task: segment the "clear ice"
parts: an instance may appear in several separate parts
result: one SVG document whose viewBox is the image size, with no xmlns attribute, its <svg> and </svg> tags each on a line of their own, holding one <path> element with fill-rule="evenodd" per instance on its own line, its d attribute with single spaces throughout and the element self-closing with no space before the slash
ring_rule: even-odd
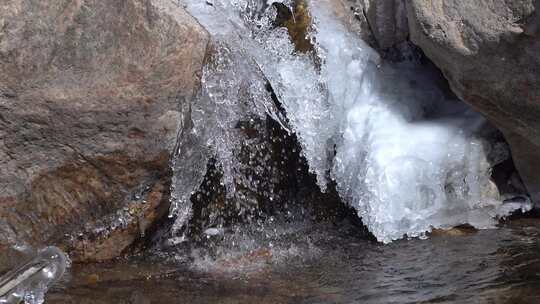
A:
<svg viewBox="0 0 540 304">
<path fill-rule="evenodd" d="M 228 193 L 234 195 L 236 159 L 233 147 L 239 145 L 234 126 L 241 119 L 269 115 L 297 134 L 305 157 L 323 192 L 331 179 L 335 181 L 340 196 L 357 210 L 364 223 L 380 242 L 388 242 L 407 236 L 421 236 L 434 228 L 447 228 L 467 223 L 479 228 L 493 227 L 497 217 L 506 215 L 516 209 L 530 209 L 530 204 L 504 205 L 495 185 L 490 181 L 492 162 L 487 160 L 495 148 L 480 135 L 485 120 L 462 103 L 446 96 L 435 84 L 431 72 L 412 60 L 398 64 L 390 64 L 382 61 L 377 53 L 346 27 L 335 14 L 330 0 L 307 1 L 312 23 L 309 37 L 316 55 L 296 51 L 286 28 L 273 25 L 277 12 L 273 3 L 280 3 L 294 11 L 293 1 L 229 0 L 182 0 L 183 5 L 212 34 L 214 51 L 204 71 L 201 92 L 192 105 L 191 129 L 184 128 L 174 166 L 175 178 L 173 185 L 173 213 L 178 215 L 176 224 L 179 228 L 187 223 L 191 209 L 189 197 L 201 182 L 208 157 L 216 157 L 221 165 Z M 264 87 L 269 82 L 286 113 L 286 120 L 281 116 Z"/>
<path fill-rule="evenodd" d="M 241 142 L 239 134 L 243 131 L 237 125 L 242 121 L 264 120 L 269 115 L 279 122 L 283 120 L 266 87 L 268 81 L 255 61 L 243 46 L 250 43 L 251 31 L 245 23 L 242 15 L 235 13 L 242 10 L 245 14 L 250 14 L 251 6 L 244 5 L 243 1 L 231 2 L 189 0 L 183 3 L 203 24 L 212 36 L 211 55 L 203 70 L 201 91 L 191 103 L 189 111 L 190 115 L 182 124 L 182 128 L 172 165 L 173 175 L 171 202 L 171 215 L 176 217 L 172 232 L 179 232 L 185 227 L 191 217 L 192 207 L 190 197 L 203 181 L 208 161 L 212 158 L 216 158 L 223 175 L 223 181 L 228 197 L 241 201 L 244 197 L 237 191 L 236 186 L 250 187 L 250 180 L 241 180 L 240 168 L 244 165 L 239 159 L 241 145 L 256 145 L 256 143 Z M 180 242 L 186 239 L 182 236 L 175 241 Z"/>
<path fill-rule="evenodd" d="M 69 261 L 65 254 L 60 249 L 51 246 L 40 250 L 37 253 L 31 260 L 17 267 L 0 277 L 0 304 L 17 304 L 22 302 L 26 304 L 40 304 L 44 303 L 44 298 L 47 291 L 51 286 L 61 278 L 65 271 Z"/>
</svg>

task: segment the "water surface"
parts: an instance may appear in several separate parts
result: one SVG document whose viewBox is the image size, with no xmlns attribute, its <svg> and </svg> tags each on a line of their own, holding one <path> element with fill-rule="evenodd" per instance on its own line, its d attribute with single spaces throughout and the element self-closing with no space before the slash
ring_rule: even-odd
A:
<svg viewBox="0 0 540 304">
<path fill-rule="evenodd" d="M 239 249 L 236 253 L 220 254 L 238 245 L 215 243 L 211 246 L 223 246 L 219 249 L 192 249 L 191 258 L 181 262 L 158 263 L 163 257 L 142 261 L 138 259 L 110 264 L 72 266 L 70 281 L 53 289 L 48 295 L 48 303 L 290 303 L 540 303 L 540 219 L 523 218 L 504 224 L 498 229 L 477 231 L 456 231 L 450 235 L 433 236 L 426 240 L 404 240 L 384 245 L 359 237 L 354 228 L 339 228 L 335 226 L 311 226 L 289 227 L 265 245 L 266 240 L 252 242 L 253 249 L 244 252 Z"/>
</svg>

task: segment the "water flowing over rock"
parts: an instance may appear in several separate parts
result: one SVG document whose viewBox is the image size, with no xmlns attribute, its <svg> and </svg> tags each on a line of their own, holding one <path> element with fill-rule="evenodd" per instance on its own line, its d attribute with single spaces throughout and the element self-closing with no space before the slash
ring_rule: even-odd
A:
<svg viewBox="0 0 540 304">
<path fill-rule="evenodd" d="M 514 157 L 534 196 L 534 161 L 539 160 L 529 147 L 537 145 L 534 112 L 523 114 L 523 110 L 537 107 L 492 106 L 492 100 L 523 100 L 534 105 L 534 72 L 522 73 L 507 86 L 492 77 L 511 74 L 534 60 L 538 22 L 532 1 L 513 4 L 490 2 L 495 8 L 486 15 L 493 31 L 482 35 L 482 21 L 431 25 L 440 13 L 456 18 L 456 12 L 478 4 L 456 4 L 455 0 L 427 8 L 419 1 L 285 0 L 200 0 L 57 1 L 53 3 L 8 0 L 0 4 L 0 145 L 0 248 L 16 244 L 57 244 L 70 251 L 76 260 L 106 260 L 120 255 L 168 212 L 174 219 L 172 244 L 184 241 L 189 221 L 196 212 L 206 221 L 198 228 L 208 236 L 221 234 L 229 216 L 254 220 L 263 213 L 262 209 L 284 208 L 289 202 L 338 201 L 337 196 L 354 208 L 372 233 L 383 243 L 407 236 L 422 236 L 429 230 L 467 223 L 484 229 L 516 209 L 528 210 L 528 203 L 507 204 L 490 178 L 492 167 L 508 157 L 504 145 L 492 141 L 484 119 L 446 93 L 437 83 L 437 74 L 423 64 L 420 56 L 404 43 L 393 63 L 387 62 L 388 54 L 378 54 L 372 47 L 385 52 L 407 40 L 407 17 L 415 40 L 442 69 L 456 91 L 502 127 L 514 151 Z M 510 59 L 490 49 L 501 44 L 507 49 L 524 46 Z M 475 62 L 489 63 L 496 59 L 502 62 L 491 75 Z M 441 52 L 446 38 L 457 51 Z M 502 111 L 510 113 L 515 124 L 502 119 Z M 462 13 L 465 21 L 476 18 L 478 13 Z M 488 44 L 489 55 L 483 56 L 483 42 Z M 463 61 L 480 70 L 468 69 Z M 497 92 L 489 90 L 497 83 Z"/>
<path fill-rule="evenodd" d="M 83 259 L 108 259 L 118 255 L 147 229 L 152 221 L 167 213 L 167 208 L 158 207 L 168 203 L 167 196 L 170 181 L 169 159 L 189 101 L 197 88 L 208 41 L 207 33 L 180 7 L 167 0 L 90 1 L 9 1 L 0 2 L 0 131 L 0 244 L 26 243 L 33 244 L 53 243 L 74 246 Z"/>
<path fill-rule="evenodd" d="M 171 212 L 176 218 L 172 231 L 178 231 L 185 228 L 192 214 L 192 206 L 191 197 L 200 186 L 205 176 L 207 163 L 213 158 L 217 159 L 218 170 L 222 172 L 221 184 L 225 189 L 227 199 L 234 199 L 235 209 L 240 214 L 247 212 L 257 206 L 253 197 L 243 190 L 257 190 L 252 180 L 256 175 L 261 175 L 264 168 L 251 160 L 255 155 L 248 156 L 249 160 L 243 159 L 242 152 L 251 147 L 254 154 L 264 163 L 268 161 L 269 154 L 264 154 L 264 144 L 249 136 L 250 130 L 257 132 L 256 125 L 265 121 L 268 114 L 280 122 L 279 112 L 271 99 L 271 95 L 267 88 L 267 82 L 258 65 L 245 52 L 243 40 L 250 35 L 250 30 L 244 26 L 240 16 L 232 16 L 238 19 L 224 19 L 219 17 L 233 6 L 229 4 L 221 6 L 219 2 L 211 4 L 198 1 L 189 1 L 187 5 L 188 10 L 197 17 L 205 19 L 204 27 L 213 35 L 212 47 L 202 75 L 202 87 L 192 104 L 188 121 L 190 128 L 184 128 L 180 135 L 173 162 L 174 175 L 172 183 Z M 246 166 L 252 165 L 255 172 L 245 175 Z M 214 188 L 208 191 L 218 191 Z M 272 195 L 267 193 L 268 199 Z"/>
<path fill-rule="evenodd" d="M 203 99 L 217 105 L 217 111 L 199 112 L 210 116 L 222 113 L 229 113 L 214 123 L 220 133 L 197 135 L 197 140 L 206 144 L 221 164 L 228 191 L 234 191 L 230 167 L 235 168 L 238 161 L 229 148 L 239 145 L 229 129 L 246 115 L 241 103 L 256 103 L 254 115 L 270 115 L 297 134 L 304 155 L 322 190 L 334 179 L 342 197 L 357 210 L 370 231 L 381 241 L 387 242 L 405 235 L 418 236 L 434 228 L 446 228 L 465 223 L 484 228 L 494 226 L 496 216 L 505 216 L 514 209 L 527 206 L 504 206 L 498 192 L 489 179 L 491 166 L 501 159 L 489 158 L 496 149 L 482 137 L 484 120 L 455 100 L 450 100 L 435 84 L 429 71 L 423 70 L 413 58 L 403 64 L 391 66 L 381 61 L 378 54 L 340 22 L 332 1 L 277 1 L 273 2 L 216 0 L 211 2 L 185 1 L 187 9 L 213 36 L 218 46 L 218 56 L 203 75 Z M 311 48 L 297 38 L 297 30 L 286 23 L 281 27 L 278 21 L 284 8 L 302 24 L 307 18 L 311 24 L 307 33 Z M 285 123 L 262 90 L 264 82 L 269 83 L 288 119 Z M 241 87 L 256 88 L 241 95 Z M 185 198 L 192 193 L 182 189 L 180 193 Z M 247 86 L 244 81 L 247 77 L 254 86 Z M 180 218 L 179 225 L 185 225 L 185 217 Z M 220 109 L 219 103 L 225 104 L 227 109 Z"/>
<path fill-rule="evenodd" d="M 460 98 L 484 114 L 501 129 L 511 146 L 514 161 L 534 201 L 540 202 L 540 153 L 540 90 L 540 41 L 539 37 L 540 19 L 539 14 L 540 2 L 533 0 L 514 1 L 492 0 L 473 1 L 443 0 L 424 1 L 420 0 L 407 1 L 411 38 L 443 72 L 453 89 Z"/>
</svg>

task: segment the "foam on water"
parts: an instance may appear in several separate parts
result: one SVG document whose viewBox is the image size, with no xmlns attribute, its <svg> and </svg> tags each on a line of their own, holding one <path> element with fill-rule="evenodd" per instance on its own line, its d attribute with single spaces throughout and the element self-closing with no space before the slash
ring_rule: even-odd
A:
<svg viewBox="0 0 540 304">
<path fill-rule="evenodd" d="M 319 228 L 315 230 L 316 224 L 308 221 L 302 222 L 292 222 L 282 219 L 270 218 L 267 222 L 238 225 L 231 227 L 226 232 L 215 235 L 207 235 L 206 246 L 199 246 L 195 249 L 190 248 L 187 253 L 181 251 L 181 256 L 177 260 L 188 260 L 191 269 L 196 271 L 227 274 L 245 274 L 256 273 L 273 266 L 282 264 L 289 260 L 294 259 L 306 261 L 320 257 L 321 251 L 315 243 L 328 236 Z"/>
<path fill-rule="evenodd" d="M 435 83 L 431 72 L 414 61 L 391 65 L 382 61 L 374 50 L 347 29 L 334 15 L 331 0 L 308 1 L 313 27 L 308 37 L 314 45 L 313 53 L 296 52 L 287 30 L 274 24 L 277 13 L 274 2 L 282 3 L 292 8 L 292 1 L 218 0 L 210 1 L 184 0 L 187 9 L 213 36 L 216 50 L 213 62 L 204 69 L 202 93 L 193 105 L 193 128 L 190 134 L 200 146 L 209 147 L 210 155 L 217 155 L 223 169 L 225 183 L 234 194 L 235 156 L 230 147 L 239 144 L 234 132 L 234 124 L 243 117 L 268 115 L 282 121 L 264 88 L 264 83 L 269 82 L 287 115 L 288 126 L 297 134 L 305 157 L 322 190 L 326 189 L 329 179 L 334 179 L 342 198 L 356 209 L 371 232 L 383 243 L 407 236 L 421 236 L 433 228 L 446 228 L 466 223 L 482 228 L 493 227 L 496 217 L 505 216 L 516 208 L 529 209 L 529 204 L 504 205 L 490 178 L 492 163 L 488 157 L 494 148 L 480 134 L 485 121 L 457 100 L 449 99 Z M 205 172 L 194 180 L 175 182 L 183 203 L 176 205 L 189 206 L 186 189 L 192 189 Z M 185 217 L 176 222 L 185 225 Z M 197 162 L 208 158 L 198 157 Z"/>
</svg>

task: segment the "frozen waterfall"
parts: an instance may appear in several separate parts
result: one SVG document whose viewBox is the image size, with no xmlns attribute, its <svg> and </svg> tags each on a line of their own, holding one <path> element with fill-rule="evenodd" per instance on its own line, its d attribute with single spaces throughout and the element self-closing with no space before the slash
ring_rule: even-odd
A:
<svg viewBox="0 0 540 304">
<path fill-rule="evenodd" d="M 269 115 L 297 134 L 305 157 L 323 191 L 331 178 L 336 182 L 340 196 L 356 210 L 369 230 L 382 242 L 388 242 L 405 236 L 421 236 L 434 228 L 447 228 L 466 223 L 479 228 L 493 227 L 498 216 L 503 216 L 518 208 L 529 209 L 529 204 L 505 206 L 495 186 L 490 180 L 490 163 L 500 161 L 499 151 L 481 136 L 484 119 L 458 101 L 448 98 L 434 82 L 431 72 L 412 60 L 398 64 L 384 63 L 375 51 L 349 30 L 336 16 L 330 0 L 301 2 L 301 7 L 308 10 L 311 26 L 307 37 L 314 48 L 308 52 L 296 50 L 287 28 L 274 24 L 278 13 L 276 2 L 294 12 L 299 7 L 291 1 L 223 0 L 182 0 L 187 9 L 213 36 L 215 51 L 203 74 L 203 88 L 193 106 L 192 129 L 181 138 L 203 148 L 208 153 L 195 155 L 193 151 L 179 151 L 175 166 L 175 180 L 173 184 L 174 213 L 179 215 L 175 226 L 185 225 L 190 211 L 189 196 L 201 181 L 208 158 L 213 154 L 221 164 L 228 193 L 234 193 L 234 168 L 237 163 L 232 148 L 240 144 L 233 131 L 233 125 L 242 118 Z M 269 81 L 287 116 L 286 122 L 272 102 L 264 86 Z M 184 168 L 190 160 L 200 164 L 194 169 Z"/>
</svg>

